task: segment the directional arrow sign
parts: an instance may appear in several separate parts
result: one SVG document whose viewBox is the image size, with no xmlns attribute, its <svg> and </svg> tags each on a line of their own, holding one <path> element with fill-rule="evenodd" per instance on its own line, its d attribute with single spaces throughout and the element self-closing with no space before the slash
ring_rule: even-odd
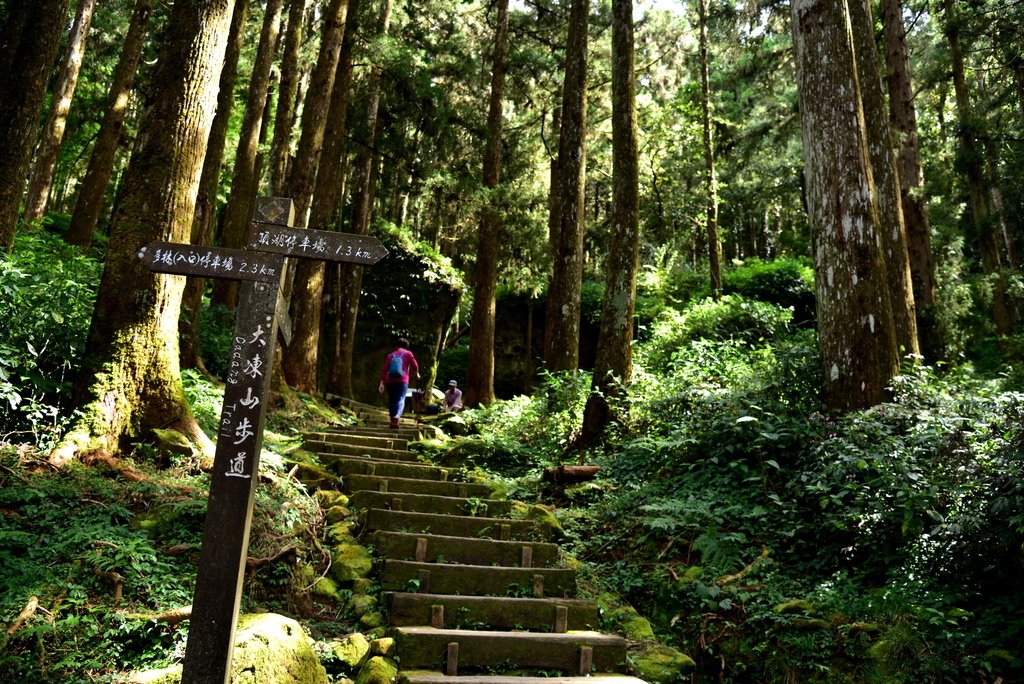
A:
<svg viewBox="0 0 1024 684">
<path fill-rule="evenodd" d="M 138 255 L 151 271 L 215 278 L 221 278 L 270 283 L 279 283 L 283 260 L 280 255 L 263 252 L 251 252 L 233 249 L 196 246 L 187 244 L 153 241 L 139 249 Z"/>
<path fill-rule="evenodd" d="M 254 223 L 250 225 L 248 249 L 263 252 L 273 252 L 289 256 L 372 265 L 384 258 L 389 252 L 375 237 L 311 229 L 295 228 Z"/>
</svg>

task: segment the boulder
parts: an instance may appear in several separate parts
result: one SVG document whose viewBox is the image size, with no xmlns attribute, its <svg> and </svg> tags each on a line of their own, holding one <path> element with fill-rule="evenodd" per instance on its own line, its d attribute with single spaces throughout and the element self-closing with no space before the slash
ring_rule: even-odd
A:
<svg viewBox="0 0 1024 684">
<path fill-rule="evenodd" d="M 398 672 L 397 664 L 393 661 L 382 656 L 374 656 L 369 658 L 361 669 L 355 680 L 355 684 L 393 684 L 396 680 Z"/>
<path fill-rule="evenodd" d="M 684 681 L 685 676 L 692 672 L 695 667 L 695 662 L 688 656 L 673 648 L 666 646 L 657 645 L 642 651 L 636 655 L 632 662 L 632 668 L 635 676 L 651 684 L 666 684 L 673 682 Z"/>
<path fill-rule="evenodd" d="M 365 660 L 370 650 L 370 644 L 364 635 L 360 633 L 353 633 L 331 642 L 331 651 L 335 658 L 339 660 L 349 672 L 356 672 Z"/>
<path fill-rule="evenodd" d="M 372 570 L 373 558 L 368 549 L 358 544 L 348 542 L 344 542 L 332 547 L 332 559 L 331 573 L 335 579 L 341 582 L 348 582 L 367 577 Z"/>
</svg>

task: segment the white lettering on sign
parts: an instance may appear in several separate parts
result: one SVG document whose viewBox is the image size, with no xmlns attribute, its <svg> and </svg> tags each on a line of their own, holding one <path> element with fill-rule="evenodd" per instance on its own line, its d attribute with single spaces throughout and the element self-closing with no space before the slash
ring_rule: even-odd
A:
<svg viewBox="0 0 1024 684">
<path fill-rule="evenodd" d="M 239 438 L 234 441 L 235 446 L 236 445 L 240 444 L 250 437 L 254 436 L 254 432 L 250 429 L 252 426 L 248 418 L 243 418 L 236 428 L 235 431 L 235 436 Z"/>
<path fill-rule="evenodd" d="M 257 343 L 261 346 L 266 346 L 265 331 L 261 324 L 252 335 L 252 337 L 249 341 L 250 344 L 254 344 Z"/>
<path fill-rule="evenodd" d="M 255 379 L 263 374 L 262 370 L 264 363 L 260 357 L 255 356 L 249 360 L 243 372 L 251 378 Z"/>
<path fill-rule="evenodd" d="M 260 401 L 259 397 L 253 395 L 253 390 L 250 385 L 247 389 L 247 394 L 245 398 L 239 400 L 239 403 L 246 407 L 246 408 L 251 409 L 259 405 Z"/>
<path fill-rule="evenodd" d="M 250 479 L 251 475 L 245 473 L 245 465 L 247 456 L 246 452 L 242 451 L 237 453 L 237 455 L 229 461 L 229 468 L 225 475 L 227 477 L 235 477 L 239 478 Z"/>
</svg>

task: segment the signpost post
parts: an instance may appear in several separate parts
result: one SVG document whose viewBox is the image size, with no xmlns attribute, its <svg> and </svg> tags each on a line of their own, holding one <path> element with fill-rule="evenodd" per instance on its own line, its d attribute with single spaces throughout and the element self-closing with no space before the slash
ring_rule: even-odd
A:
<svg viewBox="0 0 1024 684">
<path fill-rule="evenodd" d="M 240 604 L 265 415 L 265 404 L 281 311 L 278 305 L 287 256 L 373 265 L 388 253 L 374 237 L 292 228 L 293 208 L 289 198 L 258 198 L 247 251 L 151 241 L 138 252 L 150 271 L 242 280 L 213 467 L 203 537 L 182 677 L 182 684 L 224 684 L 229 681 L 233 641 Z"/>
</svg>

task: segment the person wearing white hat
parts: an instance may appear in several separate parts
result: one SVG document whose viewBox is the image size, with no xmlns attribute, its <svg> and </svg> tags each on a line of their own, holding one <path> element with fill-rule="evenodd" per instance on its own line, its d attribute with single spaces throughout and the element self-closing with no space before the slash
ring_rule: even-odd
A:
<svg viewBox="0 0 1024 684">
<path fill-rule="evenodd" d="M 444 394 L 443 411 L 457 411 L 463 408 L 462 399 L 462 393 L 457 384 L 457 380 L 452 380 L 448 383 L 448 387 Z"/>
</svg>

